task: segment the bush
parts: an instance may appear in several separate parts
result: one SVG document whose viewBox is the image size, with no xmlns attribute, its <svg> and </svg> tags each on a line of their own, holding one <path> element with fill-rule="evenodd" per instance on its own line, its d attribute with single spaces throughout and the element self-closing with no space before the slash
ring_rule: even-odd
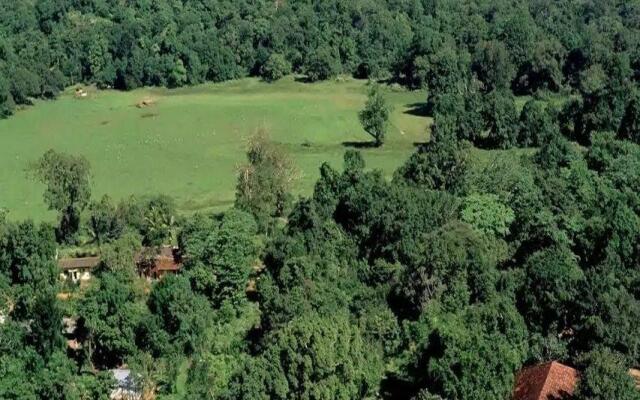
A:
<svg viewBox="0 0 640 400">
<path fill-rule="evenodd" d="M 13 98 L 9 91 L 8 82 L 0 75 L 0 119 L 5 118 L 12 115 L 15 105 Z"/>
<path fill-rule="evenodd" d="M 262 66 L 260 70 L 260 74 L 263 79 L 268 82 L 273 82 L 278 80 L 282 78 L 291 72 L 291 65 L 282 54 L 274 53 L 269 56 L 266 62 Z"/>
<path fill-rule="evenodd" d="M 337 59 L 334 55 L 333 49 L 326 47 L 321 47 L 312 52 L 309 57 L 305 68 L 308 79 L 312 82 L 326 80 L 337 75 L 340 69 L 340 65 Z"/>
</svg>

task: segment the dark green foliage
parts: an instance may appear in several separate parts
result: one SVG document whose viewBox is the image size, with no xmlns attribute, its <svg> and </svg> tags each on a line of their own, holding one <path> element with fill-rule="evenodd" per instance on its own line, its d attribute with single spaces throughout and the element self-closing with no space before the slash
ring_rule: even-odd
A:
<svg viewBox="0 0 640 400">
<path fill-rule="evenodd" d="M 89 216 L 87 226 L 90 235 L 97 244 L 100 245 L 118 238 L 122 233 L 124 229 L 124 217 L 118 212 L 119 210 L 114 206 L 109 197 L 105 195 L 97 202 L 92 202 L 89 206 Z"/>
<path fill-rule="evenodd" d="M 536 25 L 531 14 L 526 7 L 518 7 L 507 17 L 498 20 L 495 28 L 498 32 L 498 38 L 503 41 L 516 66 L 520 66 L 526 63 L 534 47 L 536 34 Z"/>
<path fill-rule="evenodd" d="M 400 179 L 410 184 L 427 186 L 427 188 L 457 192 L 464 190 L 466 171 L 468 167 L 468 153 L 464 145 L 449 137 L 434 137 L 433 141 L 423 146 L 415 153 L 409 159 L 396 173 L 395 179 Z"/>
<path fill-rule="evenodd" d="M 333 48 L 326 46 L 322 46 L 322 47 L 312 50 L 309 54 L 304 70 L 307 75 L 308 79 L 312 82 L 324 80 L 335 77 L 340 71 L 340 65 L 338 60 L 335 55 L 335 51 Z"/>
<path fill-rule="evenodd" d="M 599 131 L 615 131 L 620 127 L 628 103 L 627 99 L 632 89 L 629 80 L 631 74 L 628 57 L 624 55 L 613 55 L 606 60 L 604 65 L 599 63 L 591 66 L 581 74 L 580 91 L 583 101 L 582 109 L 575 130 L 577 139 L 582 143 L 589 143 L 592 133 Z"/>
<path fill-rule="evenodd" d="M 245 293 L 249 278 L 258 253 L 258 248 L 255 239 L 257 232 L 257 226 L 252 216 L 244 212 L 232 210 L 221 216 L 207 216 L 197 215 L 184 226 L 179 238 L 180 246 L 184 256 L 187 260 L 185 266 L 194 291 L 207 297 L 214 307 L 218 307 L 224 302 L 229 301 L 236 304 L 246 298 Z"/>
<path fill-rule="evenodd" d="M 469 225 L 453 223 L 423 235 L 416 244 L 417 248 L 397 289 L 401 297 L 405 299 L 410 312 L 417 315 L 427 307 L 430 302 L 444 297 L 446 307 L 456 308 L 461 305 L 466 304 L 471 299 L 477 301 L 486 299 L 492 296 L 494 290 L 491 286 L 495 278 L 492 262 L 489 243 L 479 234 L 471 229 Z"/>
<path fill-rule="evenodd" d="M 430 387 L 440 388 L 439 392 L 446 398 L 467 399 L 485 399 L 508 398 L 513 390 L 514 379 L 512 371 L 521 367 L 526 353 L 526 345 L 525 340 L 527 331 L 523 319 L 511 305 L 506 302 L 493 301 L 485 304 L 469 306 L 461 312 L 443 315 L 433 326 L 433 331 L 429 337 L 429 346 L 427 350 L 430 355 L 427 372 L 430 382 Z"/>
<path fill-rule="evenodd" d="M 59 211 L 59 224 L 57 232 L 58 239 L 62 242 L 73 242 L 80 227 L 80 217 L 83 210 L 88 204 L 90 197 L 90 167 L 88 161 L 82 156 L 78 157 L 49 150 L 32 166 L 32 171 L 37 179 L 47 186 L 44 195 L 44 200 L 50 210 Z"/>
<path fill-rule="evenodd" d="M 171 197 L 164 195 L 157 195 L 138 199 L 134 197 L 121 201 L 111 218 L 116 218 L 111 222 L 114 224 L 119 224 L 118 220 L 122 220 L 125 225 L 141 235 L 143 244 L 147 246 L 156 246 L 170 244 L 173 237 L 176 226 L 176 217 L 177 213 L 175 201 Z"/>
<path fill-rule="evenodd" d="M 510 59 L 509 54 L 503 42 L 496 41 L 480 42 L 475 51 L 473 61 L 472 68 L 481 82 L 483 82 L 484 86 L 487 91 L 509 89 L 512 81 L 515 76 L 515 69 Z"/>
<path fill-rule="evenodd" d="M 597 349 L 586 355 L 582 361 L 586 368 L 580 379 L 576 396 L 576 400 L 602 400 L 609 399 L 632 400 L 640 399 L 640 394 L 635 386 L 635 382 L 628 373 L 628 368 L 624 356 L 606 349 Z"/>
<path fill-rule="evenodd" d="M 428 77 L 430 90 L 433 96 L 440 94 L 457 92 L 468 79 L 470 72 L 470 57 L 467 51 L 457 50 L 453 43 L 448 43 L 429 57 L 430 71 Z"/>
<path fill-rule="evenodd" d="M 290 399 L 303 398 L 316 400 L 345 399 L 367 397 L 375 393 L 383 366 L 378 355 L 366 345 L 358 328 L 350 323 L 348 316 L 341 313 L 324 318 L 312 313 L 297 318 L 267 339 L 268 343 L 262 355 L 247 365 L 235 388 L 234 399 Z"/>
<path fill-rule="evenodd" d="M 96 365 L 108 368 L 113 368 L 121 364 L 129 355 L 134 353 L 136 348 L 135 339 L 136 328 L 145 311 L 144 304 L 140 302 L 141 296 L 139 289 L 135 288 L 133 282 L 133 277 L 125 271 L 115 271 L 101 273 L 94 284 L 84 296 L 78 307 L 78 327 L 83 345 L 85 356 Z"/>
<path fill-rule="evenodd" d="M 537 164 L 546 169 L 549 169 L 569 166 L 571 162 L 579 157 L 572 143 L 561 136 L 555 135 L 550 138 L 538 151 L 535 156 L 535 160 Z"/>
<path fill-rule="evenodd" d="M 432 137 L 440 137 L 451 136 L 456 137 L 461 140 L 467 140 L 471 142 L 479 144 L 486 128 L 482 111 L 484 106 L 481 91 L 480 83 L 474 80 L 470 82 L 468 87 L 461 93 L 447 93 L 436 96 L 432 98 L 433 103 L 434 123 L 432 127 Z"/>
<path fill-rule="evenodd" d="M 537 40 L 534 46 L 532 54 L 529 54 L 528 60 L 524 65 L 520 67 L 519 76 L 514 86 L 516 93 L 535 93 L 539 90 L 546 90 L 557 91 L 562 88 L 565 78 L 562 71 L 567 55 L 567 51 L 563 45 L 554 38 L 546 40 Z"/>
<path fill-rule="evenodd" d="M 291 72 L 291 66 L 284 56 L 278 53 L 274 53 L 269 56 L 265 64 L 261 66 L 260 73 L 261 77 L 266 81 L 271 82 L 276 81 L 280 79 Z"/>
<path fill-rule="evenodd" d="M 529 147 L 533 146 L 537 147 L 542 146 L 545 142 L 549 141 L 552 136 L 556 136 L 560 134 L 551 112 L 546 105 L 542 102 L 534 100 L 530 100 L 524 106 L 521 112 L 518 139 L 518 146 Z"/>
<path fill-rule="evenodd" d="M 515 104 L 514 96 L 508 91 L 494 91 L 485 96 L 483 113 L 488 134 L 484 141 L 488 147 L 505 149 L 510 148 L 516 145 L 518 132 L 518 116 Z"/>
<path fill-rule="evenodd" d="M 584 284 L 584 274 L 578 265 L 576 257 L 569 249 L 559 247 L 542 250 L 535 253 L 528 258 L 524 266 L 525 281 L 520 298 L 522 312 L 532 330 L 539 330 L 544 336 L 550 333 L 560 334 L 571 327 L 575 322 L 577 303 L 580 286 Z"/>
<path fill-rule="evenodd" d="M 635 365 L 640 358 L 640 341 L 634 332 L 640 329 L 640 301 L 623 286 L 612 274 L 603 272 L 592 272 L 587 275 L 587 285 L 583 287 L 584 297 L 580 311 L 581 319 L 579 325 L 580 329 L 576 338 L 576 346 L 582 350 L 587 351 L 600 344 L 623 353 Z"/>
<path fill-rule="evenodd" d="M 190 354 L 197 348 L 199 335 L 205 331 L 210 320 L 212 309 L 206 298 L 193 292 L 188 278 L 181 276 L 169 276 L 155 285 L 150 295 L 148 301 L 149 310 L 159 317 L 162 328 L 169 334 L 171 344 L 182 351 Z M 152 326 L 147 332 L 152 335 L 155 333 Z"/>
<path fill-rule="evenodd" d="M 266 327 L 270 328 L 284 325 L 297 316 L 307 314 L 313 311 L 317 312 L 324 316 L 329 316 L 337 310 L 346 307 L 350 298 L 344 290 L 354 277 L 343 270 L 343 265 L 335 260 L 324 261 L 300 257 L 287 262 L 283 266 L 276 265 L 273 271 L 259 283 L 260 302 L 265 305 L 264 309 L 263 322 Z"/>
<path fill-rule="evenodd" d="M 290 73 L 317 81 L 348 74 L 429 89 L 426 111 L 434 120 L 430 137 L 390 179 L 367 167 L 360 152 L 347 151 L 342 172 L 323 164 L 312 196 L 293 202 L 290 194 L 296 170 L 280 146 L 259 134 L 250 142 L 246 164 L 240 171 L 235 209 L 219 215 L 176 215 L 176 204 L 164 196 L 124 200 L 116 206 L 106 197 L 90 204 L 88 165 L 82 159 L 48 151 L 36 166 L 37 175 L 47 186 L 45 201 L 60 213 L 59 240 L 74 242 L 80 221 L 100 247 L 101 262 L 92 281 L 60 302 L 54 230 L 45 225 L 9 222 L 0 214 L 0 399 L 107 399 L 114 383 L 105 369 L 128 364 L 150 398 L 325 400 L 344 399 L 505 399 L 511 397 L 515 374 L 524 364 L 559 359 L 582 373 L 577 399 L 638 399 L 626 370 L 640 364 L 640 148 L 638 141 L 638 6 L 633 2 L 525 1 L 253 1 L 110 1 L 40 0 L 0 2 L 0 118 L 36 98 L 52 98 L 67 85 L 83 83 L 126 90 L 152 84 L 171 87 L 257 75 L 270 82 Z M 150 283 L 138 278 L 134 258 L 142 245 L 172 244 L 177 236 L 183 262 L 181 273 Z M 362 119 L 365 128 L 381 145 L 389 112 L 375 86 Z M 77 317 L 81 350 L 65 350 L 61 317 Z M 520 114 L 514 94 L 531 95 Z M 507 150 L 515 146 L 539 149 Z"/>
<path fill-rule="evenodd" d="M 14 100 L 9 90 L 8 82 L 0 74 L 0 118 L 5 118 L 12 114 L 15 106 Z"/>
<path fill-rule="evenodd" d="M 71 389 L 71 383 L 76 370 L 72 361 L 64 354 L 65 342 L 62 333 L 62 308 L 56 296 L 58 285 L 58 273 L 54 260 L 56 244 L 53 229 L 47 226 L 37 226 L 30 222 L 17 223 L 3 222 L 0 226 L 0 311 L 2 318 L 0 324 L 0 397 L 11 399 L 65 399 L 64 394 Z"/>
<path fill-rule="evenodd" d="M 630 140 L 640 145 L 640 96 L 636 91 L 631 97 L 628 103 L 618 131 L 619 137 Z"/>
</svg>

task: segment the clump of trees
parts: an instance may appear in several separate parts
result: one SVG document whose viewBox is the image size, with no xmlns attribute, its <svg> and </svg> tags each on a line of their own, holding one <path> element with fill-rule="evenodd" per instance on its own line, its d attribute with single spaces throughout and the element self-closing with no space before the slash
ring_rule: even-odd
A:
<svg viewBox="0 0 640 400">
<path fill-rule="evenodd" d="M 102 261 L 90 283 L 74 302 L 64 302 L 55 295 L 60 290 L 54 258 L 56 247 L 54 230 L 47 225 L 4 221 L 0 224 L 0 310 L 6 321 L 0 325 L 2 369 L 0 392 L 3 396 L 38 399 L 104 396 L 114 385 L 105 371 L 125 364 L 133 367 L 135 380 L 148 395 L 176 394 L 179 375 L 183 392 L 192 397 L 228 399 L 363 398 L 411 399 L 418 398 L 494 399 L 511 397 L 516 372 L 525 365 L 556 359 L 577 368 L 582 375 L 576 395 L 579 399 L 638 398 L 627 369 L 640 364 L 640 299 L 637 293 L 640 229 L 638 193 L 640 146 L 611 132 L 595 133 L 585 148 L 556 133 L 540 147 L 514 158 L 511 152 L 493 152 L 491 162 L 474 160 L 470 145 L 437 124 L 432 141 L 420 147 L 389 181 L 379 171 L 367 169 L 360 153 L 348 150 L 341 170 L 323 164 L 312 194 L 278 210 L 275 192 L 288 199 L 280 178 L 279 162 L 269 141 L 250 147 L 249 160 L 265 174 L 251 181 L 251 198 L 239 187 L 237 206 L 221 214 L 201 213 L 177 219 L 172 229 L 185 259 L 181 273 L 150 284 L 139 278 L 132 257 L 143 241 L 151 244 L 165 238 L 150 216 L 173 214 L 170 202 L 161 197 L 115 204 L 105 197 L 89 205 L 89 226 L 101 237 Z M 66 353 L 61 317 L 76 317 L 79 347 Z M 530 126 L 544 126 L 548 118 L 561 118 L 530 105 L 535 110 Z"/>
</svg>

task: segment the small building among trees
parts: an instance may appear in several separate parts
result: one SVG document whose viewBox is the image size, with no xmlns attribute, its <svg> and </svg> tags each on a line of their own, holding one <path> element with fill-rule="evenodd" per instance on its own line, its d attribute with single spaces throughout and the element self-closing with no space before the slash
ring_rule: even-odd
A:
<svg viewBox="0 0 640 400">
<path fill-rule="evenodd" d="M 169 246 L 162 246 L 160 247 L 143 247 L 134 257 L 134 261 L 140 275 L 150 279 L 160 279 L 165 275 L 171 273 L 178 273 L 182 266 L 182 259 L 180 251 L 177 247 Z M 61 269 L 60 277 L 64 280 L 69 280 L 74 283 L 78 283 L 85 282 L 91 279 L 92 272 L 100 263 L 100 257 L 96 256 L 94 257 L 62 258 L 58 260 L 58 264 Z"/>
<path fill-rule="evenodd" d="M 90 280 L 92 270 L 98 266 L 100 262 L 100 257 L 82 257 L 78 258 L 64 258 L 59 260 L 58 263 L 61 269 L 61 279 L 69 280 L 75 283 L 84 282 Z"/>
</svg>

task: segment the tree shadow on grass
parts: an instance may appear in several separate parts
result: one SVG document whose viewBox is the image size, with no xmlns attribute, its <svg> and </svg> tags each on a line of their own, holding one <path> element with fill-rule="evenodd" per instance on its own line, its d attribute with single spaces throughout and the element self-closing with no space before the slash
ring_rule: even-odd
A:
<svg viewBox="0 0 640 400">
<path fill-rule="evenodd" d="M 377 147 L 375 142 L 373 141 L 346 141 L 342 142 L 343 147 L 358 149 L 364 149 L 375 148 Z"/>
<path fill-rule="evenodd" d="M 408 110 L 404 111 L 405 114 L 414 115 L 412 116 L 428 117 L 432 116 L 433 111 L 431 106 L 426 102 L 416 102 L 418 103 L 407 104 Z"/>
</svg>

